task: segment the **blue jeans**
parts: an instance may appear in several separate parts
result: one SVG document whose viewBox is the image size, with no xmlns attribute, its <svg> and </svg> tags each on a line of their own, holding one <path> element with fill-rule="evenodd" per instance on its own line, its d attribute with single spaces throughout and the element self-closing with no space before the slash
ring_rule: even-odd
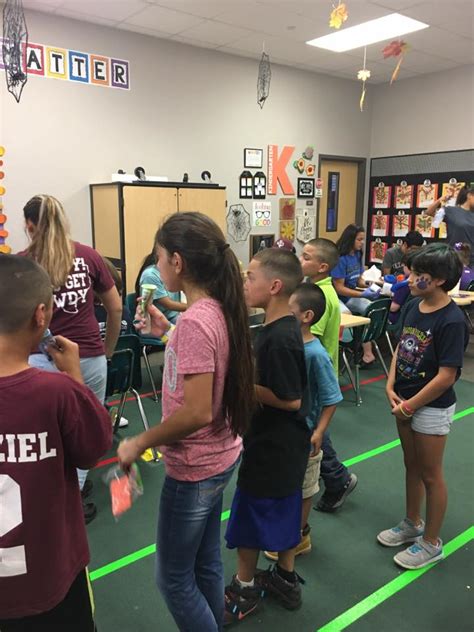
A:
<svg viewBox="0 0 474 632">
<path fill-rule="evenodd" d="M 80 359 L 80 365 L 81 371 L 85 385 L 94 393 L 99 401 L 103 404 L 105 398 L 107 378 L 107 363 L 105 355 L 100 356 Z M 58 371 L 54 363 L 49 360 L 47 356 L 42 353 L 30 355 L 28 362 L 30 366 L 47 371 L 54 372 Z M 88 474 L 88 470 L 77 469 L 79 484 L 81 491 L 83 488 Z"/>
<path fill-rule="evenodd" d="M 329 433 L 325 432 L 323 436 L 322 448 L 323 454 L 323 458 L 321 464 L 321 476 L 324 482 L 325 490 L 331 493 L 340 491 L 349 480 L 350 476 L 348 469 L 340 462 L 332 445 Z"/>
<path fill-rule="evenodd" d="M 159 512 L 157 538 L 157 585 L 178 627 L 181 632 L 215 632 L 222 629 L 224 610 L 224 577 L 221 556 L 221 519 L 223 492 L 238 464 L 238 461 L 229 468 L 216 476 L 197 482 L 184 482 L 166 476 L 162 489 Z"/>
</svg>

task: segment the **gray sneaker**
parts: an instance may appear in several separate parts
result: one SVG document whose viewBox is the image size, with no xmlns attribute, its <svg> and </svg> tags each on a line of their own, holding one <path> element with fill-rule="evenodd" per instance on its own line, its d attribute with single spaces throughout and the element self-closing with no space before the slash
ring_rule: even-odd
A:
<svg viewBox="0 0 474 632">
<path fill-rule="evenodd" d="M 421 535 L 412 545 L 405 550 L 398 553 L 393 558 L 396 564 L 406 569 L 411 570 L 419 569 L 436 562 L 442 560 L 444 556 L 442 542 L 440 539 L 438 545 L 436 546 L 424 540 Z"/>
<path fill-rule="evenodd" d="M 405 518 L 395 527 L 380 532 L 377 536 L 377 540 L 383 545 L 389 547 L 396 547 L 405 543 L 414 542 L 418 537 L 423 535 L 425 524 L 422 520 L 420 526 L 415 527 L 411 521 Z"/>
</svg>

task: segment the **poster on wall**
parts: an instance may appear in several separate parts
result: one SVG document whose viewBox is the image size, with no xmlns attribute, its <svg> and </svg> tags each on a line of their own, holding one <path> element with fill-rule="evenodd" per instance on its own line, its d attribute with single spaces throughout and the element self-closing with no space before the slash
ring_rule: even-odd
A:
<svg viewBox="0 0 474 632">
<path fill-rule="evenodd" d="M 417 214 L 415 217 L 415 227 L 414 229 L 421 233 L 424 238 L 429 238 L 434 237 L 434 230 L 432 227 L 432 217 L 424 214 Z"/>
<path fill-rule="evenodd" d="M 295 239 L 295 221 L 280 221 L 279 230 L 279 236 L 283 238 L 287 239 L 293 243 Z"/>
<path fill-rule="evenodd" d="M 297 178 L 297 194 L 298 198 L 315 198 L 315 182 L 314 178 Z"/>
<path fill-rule="evenodd" d="M 457 182 L 456 178 L 451 178 L 448 183 L 443 183 L 441 197 L 449 196 L 449 198 L 445 205 L 451 206 L 455 205 L 458 194 L 461 189 L 465 186 L 465 182 Z"/>
<path fill-rule="evenodd" d="M 272 205 L 271 201 L 253 201 L 253 227 L 262 227 L 269 228 L 271 224 L 272 218 Z"/>
<path fill-rule="evenodd" d="M 370 243 L 370 261 L 374 263 L 382 263 L 386 252 L 388 247 L 387 243 L 383 242 L 379 239 L 376 239 Z"/>
<path fill-rule="evenodd" d="M 414 186 L 412 185 L 408 185 L 406 181 L 402 181 L 399 185 L 395 187 L 395 209 L 409 209 L 413 206 Z"/>
<path fill-rule="evenodd" d="M 244 148 L 244 168 L 254 168 L 261 169 L 263 166 L 263 150 L 254 148 Z"/>
<path fill-rule="evenodd" d="M 403 237 L 410 231 L 411 227 L 411 216 L 403 212 L 399 212 L 398 214 L 393 216 L 392 232 L 393 236 L 398 237 Z"/>
<path fill-rule="evenodd" d="M 306 208 L 301 211 L 303 212 L 298 212 L 296 216 L 296 237 L 298 241 L 305 243 L 316 237 L 316 217 L 309 214 Z"/>
<path fill-rule="evenodd" d="M 381 182 L 373 189 L 373 208 L 379 209 L 384 207 L 385 209 L 390 207 L 391 196 L 392 186 L 385 186 L 383 182 Z"/>
<path fill-rule="evenodd" d="M 430 206 L 434 202 L 435 202 L 438 196 L 438 184 L 434 184 L 427 178 L 423 183 L 417 186 L 417 202 L 416 204 L 417 208 L 426 208 Z"/>
<path fill-rule="evenodd" d="M 382 237 L 388 235 L 389 225 L 389 215 L 382 214 L 382 211 L 378 211 L 377 213 L 372 216 L 372 228 L 371 232 L 372 236 L 377 237 Z"/>
<path fill-rule="evenodd" d="M 280 198 L 279 203 L 280 216 L 280 220 L 288 220 L 286 221 L 294 220 L 295 216 L 295 212 L 296 198 Z"/>
</svg>

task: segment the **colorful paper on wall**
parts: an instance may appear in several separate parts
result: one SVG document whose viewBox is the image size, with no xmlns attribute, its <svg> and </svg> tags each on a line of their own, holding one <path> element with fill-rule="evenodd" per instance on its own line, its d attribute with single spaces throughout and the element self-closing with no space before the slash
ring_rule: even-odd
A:
<svg viewBox="0 0 474 632">
<path fill-rule="evenodd" d="M 280 221 L 280 236 L 287 239 L 293 243 L 295 239 L 295 221 Z"/>
<path fill-rule="evenodd" d="M 374 187 L 373 194 L 373 208 L 390 208 L 392 186 L 385 186 L 382 182 L 378 186 Z"/>
<path fill-rule="evenodd" d="M 438 184 L 432 184 L 430 180 L 425 180 L 423 184 L 419 184 L 417 187 L 417 202 L 416 204 L 417 208 L 426 208 L 432 204 L 437 199 L 438 193 Z"/>
<path fill-rule="evenodd" d="M 271 201 L 253 201 L 253 226 L 255 227 L 266 228 L 270 227 L 272 220 L 272 205 Z"/>
<path fill-rule="evenodd" d="M 441 197 L 450 196 L 446 204 L 450 206 L 455 205 L 458 193 L 465 186 L 465 182 L 458 182 L 454 180 L 447 183 L 443 183 Z"/>
<path fill-rule="evenodd" d="M 421 214 L 415 215 L 415 230 L 419 231 L 423 237 L 428 238 L 434 237 L 434 230 L 432 227 L 432 220 L 433 218 L 427 215 Z"/>
<path fill-rule="evenodd" d="M 387 243 L 383 242 L 379 239 L 370 242 L 370 261 L 374 263 L 382 263 L 386 252 L 388 247 Z"/>
<path fill-rule="evenodd" d="M 372 216 L 372 236 L 377 237 L 388 236 L 389 220 L 389 215 L 385 215 L 380 212 Z"/>
<path fill-rule="evenodd" d="M 295 219 L 295 212 L 296 198 L 280 198 L 279 202 L 280 216 L 280 220 L 285 220 L 289 221 Z"/>
<path fill-rule="evenodd" d="M 393 216 L 392 232 L 393 236 L 398 237 L 403 237 L 410 231 L 411 223 L 411 216 L 403 212 Z"/>
<path fill-rule="evenodd" d="M 395 209 L 409 209 L 413 206 L 414 187 L 413 185 L 409 185 L 405 182 L 402 182 L 401 184 L 395 187 Z"/>
<path fill-rule="evenodd" d="M 439 229 L 438 238 L 441 239 L 446 239 L 447 237 L 447 227 L 445 222 L 441 222 Z"/>
</svg>

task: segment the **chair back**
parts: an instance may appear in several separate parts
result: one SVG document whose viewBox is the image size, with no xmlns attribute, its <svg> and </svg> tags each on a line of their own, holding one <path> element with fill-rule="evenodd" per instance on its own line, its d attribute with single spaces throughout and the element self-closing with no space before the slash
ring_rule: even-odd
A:
<svg viewBox="0 0 474 632">
<path fill-rule="evenodd" d="M 372 302 L 363 315 L 370 318 L 370 324 L 366 325 L 363 332 L 362 343 L 376 341 L 385 333 L 388 320 L 389 310 L 391 302 L 391 298 L 382 298 Z"/>
<path fill-rule="evenodd" d="M 472 292 L 474 292 L 474 280 L 471 280 L 467 288 L 467 291 Z"/>
<path fill-rule="evenodd" d="M 135 292 L 129 294 L 127 294 L 125 300 L 126 305 L 128 309 L 133 320 L 136 310 L 137 305 L 136 300 L 137 300 L 137 296 Z"/>
<path fill-rule="evenodd" d="M 115 351 L 108 365 L 106 392 L 106 397 L 125 393 L 131 388 L 137 390 L 141 388 L 142 382 L 140 361 L 141 353 L 140 341 L 137 335 L 132 334 L 128 334 L 119 337 Z"/>
<path fill-rule="evenodd" d="M 415 297 L 409 294 L 402 306 L 399 312 L 399 316 L 397 320 L 394 324 L 387 323 L 387 331 L 391 334 L 396 338 L 400 337 L 402 331 L 406 313 L 408 306 Z"/>
</svg>

